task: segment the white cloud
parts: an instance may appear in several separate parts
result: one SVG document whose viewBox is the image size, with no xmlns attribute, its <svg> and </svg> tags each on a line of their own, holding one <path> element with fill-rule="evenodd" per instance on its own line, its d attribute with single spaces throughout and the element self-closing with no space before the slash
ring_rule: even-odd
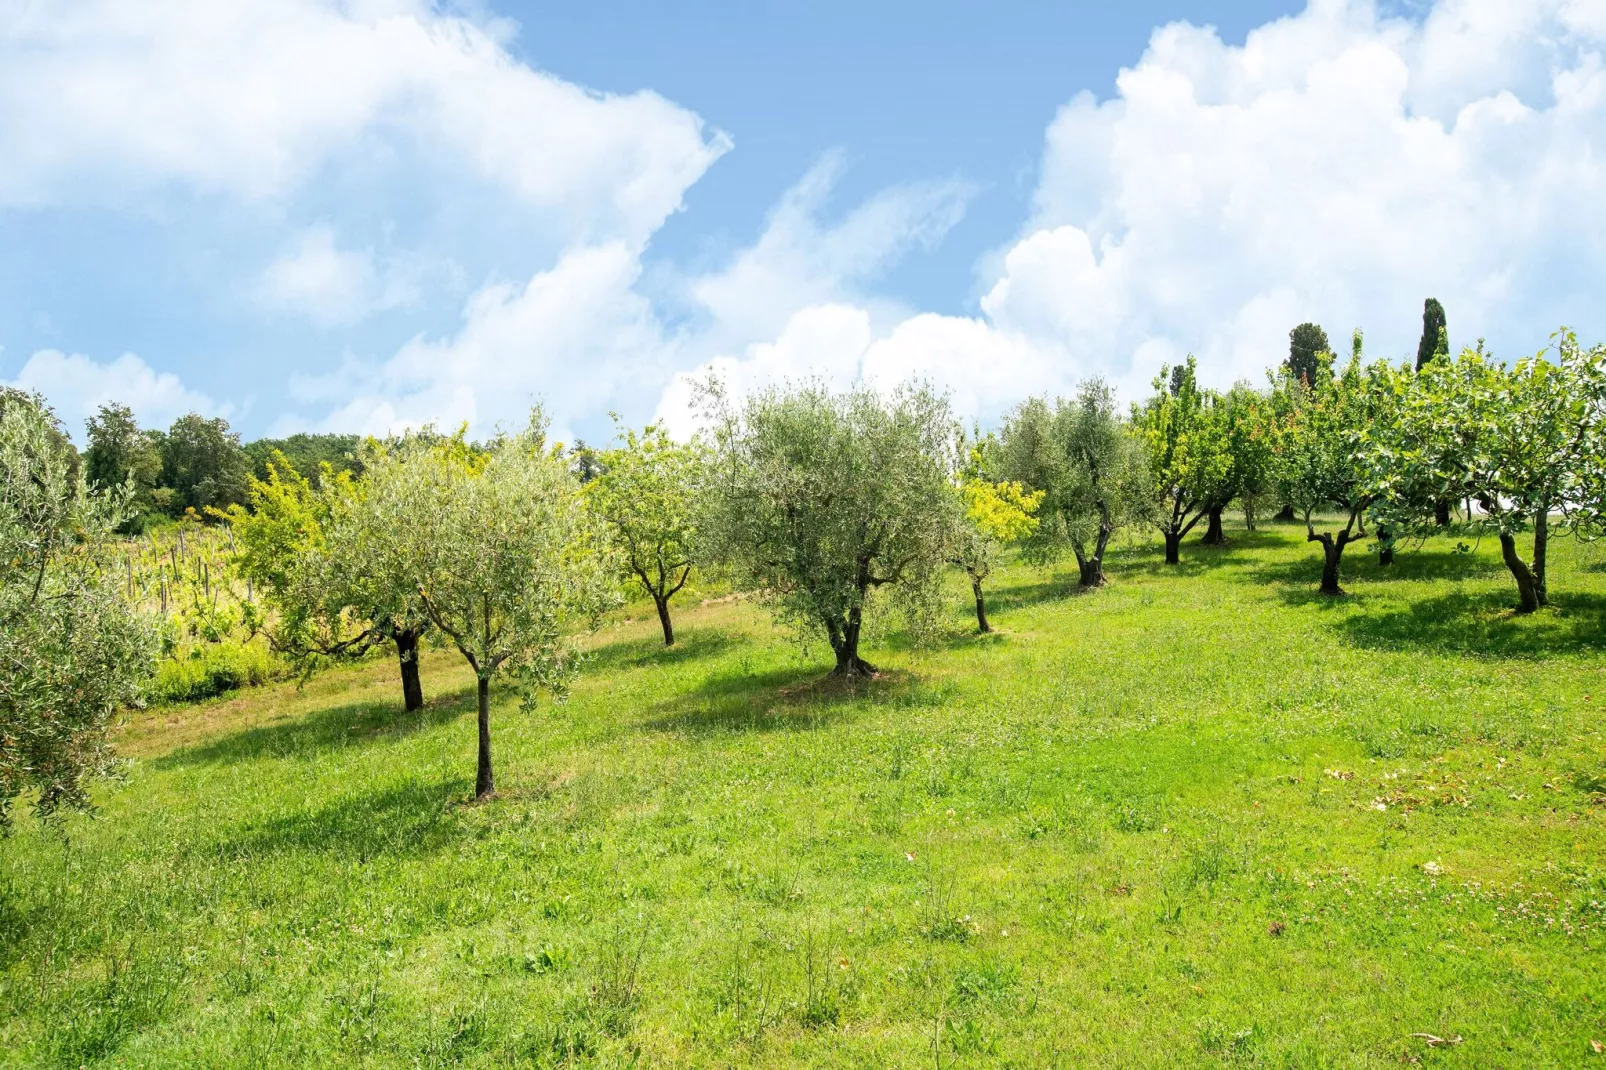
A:
<svg viewBox="0 0 1606 1070">
<path fill-rule="evenodd" d="M 648 302 L 633 289 L 641 269 L 636 253 L 623 243 L 572 250 L 551 270 L 539 273 L 523 286 L 496 284 L 477 291 L 464 310 L 461 330 L 448 339 L 415 338 L 381 366 L 352 364 L 331 376 L 299 379 L 293 387 L 308 403 L 350 397 L 318 423 L 333 429 L 383 433 L 433 422 L 449 427 L 466 420 L 479 432 L 522 422 L 531 405 L 539 401 L 560 417 L 596 411 L 633 379 L 644 375 L 660 381 L 667 373 L 665 342 Z"/>
<path fill-rule="evenodd" d="M 304 230 L 287 250 L 271 262 L 255 281 L 251 296 L 256 303 L 265 308 L 304 316 L 319 325 L 328 326 L 354 323 L 377 311 L 416 304 L 420 300 L 425 264 L 403 258 L 393 258 L 376 267 L 374 252 L 339 248 L 329 225 L 318 225 Z"/>
<path fill-rule="evenodd" d="M 175 374 L 157 372 L 135 354 L 125 354 L 105 364 L 78 354 L 67 354 L 54 350 L 41 350 L 32 354 L 9 385 L 44 395 L 75 440 L 83 442 L 84 424 L 105 403 L 115 401 L 129 406 L 142 426 L 166 428 L 176 418 L 192 411 L 208 415 L 230 416 L 231 407 L 185 387 Z"/>
<path fill-rule="evenodd" d="M 851 304 L 851 317 L 865 329 L 842 368 L 852 367 L 871 340 L 870 320 L 898 321 L 905 313 L 864 293 L 862 288 L 908 249 L 940 239 L 962 215 L 969 188 L 955 182 L 915 184 L 883 191 L 830 223 L 820 218 L 842 164 L 831 154 L 781 199 L 754 245 L 736 254 L 724 269 L 683 281 L 693 324 L 674 330 L 637 287 L 642 268 L 637 251 L 623 243 L 575 247 L 523 286 L 495 282 L 468 300 L 458 333 L 442 340 L 414 339 L 381 366 L 353 363 L 334 376 L 300 380 L 296 392 L 308 404 L 357 396 L 315 422 L 319 426 L 381 432 L 432 421 L 451 426 L 466 419 L 479 431 L 520 420 L 537 399 L 564 421 L 598 415 L 628 392 L 656 396 L 679 367 L 741 348 L 784 329 L 793 335 L 758 359 L 771 364 L 793 348 L 820 357 L 846 337 L 837 323 L 820 333 L 815 325 L 832 320 L 831 308 Z M 313 260 L 347 263 L 320 245 Z"/>
<path fill-rule="evenodd" d="M 237 0 L 212 4 L 132 3 L 98 0 L 63 5 L 0 1 L 0 205 L 131 204 L 138 195 L 176 182 L 197 191 L 261 201 L 291 195 L 328 167 L 361 170 L 408 151 L 431 168 L 492 183 L 581 239 L 644 241 L 679 204 L 683 193 L 730 144 L 693 114 L 649 92 L 603 96 L 532 69 L 512 59 L 501 44 L 507 27 L 440 13 L 424 0 Z"/>
<path fill-rule="evenodd" d="M 1067 389 L 1078 377 L 1103 374 L 1131 398 L 1163 364 L 1195 352 L 1210 383 L 1254 377 L 1286 356 L 1288 329 L 1307 318 L 1324 324 L 1340 349 L 1353 325 L 1366 328 L 1370 353 L 1398 358 L 1414 353 L 1423 298 L 1436 295 L 1448 308 L 1453 343 L 1487 336 L 1503 356 L 1532 351 L 1563 321 L 1594 337 L 1606 333 L 1606 6 L 1602 0 L 1443 0 L 1421 23 L 1382 18 L 1368 0 L 1315 0 L 1305 12 L 1255 29 L 1240 48 L 1224 44 L 1213 30 L 1178 23 L 1157 30 L 1140 62 L 1119 74 L 1115 97 L 1101 102 L 1085 92 L 1064 106 L 1048 130 L 1032 220 L 999 263 L 978 318 L 923 315 L 873 330 L 849 309 L 814 310 L 794 316 L 773 344 L 749 345 L 680 378 L 659 407 L 666 417 L 683 405 L 688 383 L 716 370 L 739 387 L 805 372 L 804 355 L 841 379 L 921 373 L 953 387 L 960 412 L 989 418 L 1030 391 Z M 859 324 L 821 347 L 815 320 Z"/>
</svg>

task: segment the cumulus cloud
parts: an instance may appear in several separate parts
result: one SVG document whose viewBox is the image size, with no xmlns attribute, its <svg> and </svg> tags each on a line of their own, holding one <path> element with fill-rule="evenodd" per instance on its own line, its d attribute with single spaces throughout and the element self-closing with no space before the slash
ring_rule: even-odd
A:
<svg viewBox="0 0 1606 1070">
<path fill-rule="evenodd" d="M 622 243 L 572 250 L 556 266 L 521 285 L 495 284 L 478 291 L 464 309 L 460 331 L 446 339 L 415 338 L 385 363 L 375 366 L 354 363 L 330 376 L 297 379 L 293 389 L 307 403 L 350 397 L 318 422 L 325 427 L 380 434 L 433 422 L 450 427 L 465 420 L 481 432 L 520 422 L 532 404 L 540 402 L 559 415 L 595 411 L 630 381 L 642 376 L 661 378 L 666 345 L 649 303 L 633 289 L 641 268 L 636 252 Z"/>
<path fill-rule="evenodd" d="M 638 252 L 623 242 L 571 248 L 554 267 L 520 285 L 492 283 L 470 297 L 456 335 L 441 339 L 414 338 L 389 360 L 375 365 L 351 364 L 333 376 L 301 379 L 295 389 L 305 403 L 356 396 L 314 422 L 319 426 L 385 432 L 434 420 L 447 426 L 466 420 L 478 430 L 519 421 L 536 400 L 566 420 L 595 416 L 633 392 L 654 398 L 678 369 L 784 331 L 807 336 L 812 322 L 831 320 L 836 301 L 867 329 L 873 318 L 895 323 L 905 315 L 865 291 L 878 275 L 909 250 L 936 241 L 961 218 L 970 189 L 959 182 L 917 183 L 885 190 L 833 220 L 824 219 L 826 203 L 841 171 L 841 157 L 831 153 L 778 201 L 757 241 L 718 270 L 683 280 L 685 325 L 672 328 L 659 308 L 639 291 L 642 268 Z M 800 337 L 771 345 L 758 360 L 769 365 L 800 345 L 815 357 L 827 354 L 827 340 Z M 867 333 L 843 366 L 853 363 L 871 340 Z"/>
<path fill-rule="evenodd" d="M 1336 341 L 1362 325 L 1374 356 L 1413 353 L 1425 296 L 1445 302 L 1456 345 L 1485 335 L 1504 356 L 1536 349 L 1559 322 L 1606 333 L 1606 115 L 1606 6 L 1596 0 L 1442 0 L 1421 22 L 1384 18 L 1368 0 L 1315 0 L 1305 11 L 1255 29 L 1242 46 L 1226 45 L 1213 30 L 1180 23 L 1157 29 L 1139 62 L 1121 72 L 1109 100 L 1082 93 L 1064 106 L 1048 129 L 1031 220 L 1001 256 L 976 318 L 922 315 L 873 331 L 846 308 L 815 309 L 794 316 L 775 341 L 730 351 L 682 378 L 660 403 L 666 416 L 683 403 L 688 383 L 714 371 L 742 385 L 798 374 L 801 354 L 814 353 L 820 370 L 843 377 L 922 373 L 953 387 L 961 411 L 986 418 L 1030 391 L 1068 389 L 1077 377 L 1103 375 L 1133 397 L 1164 364 L 1195 352 L 1210 383 L 1256 376 L 1286 355 L 1288 329 L 1307 318 L 1325 324 Z M 817 320 L 859 326 L 833 336 L 824 354 Z"/>
<path fill-rule="evenodd" d="M 208 415 L 230 416 L 232 408 L 185 387 L 176 375 L 156 371 L 137 355 L 128 353 L 104 364 L 79 354 L 67 354 L 54 350 L 41 350 L 32 354 L 9 385 L 46 396 L 68 432 L 81 443 L 85 421 L 107 402 L 117 401 L 131 408 L 143 426 L 165 427 L 178 417 L 192 411 Z"/>
<path fill-rule="evenodd" d="M 329 225 L 317 225 L 303 231 L 286 251 L 269 263 L 253 284 L 251 298 L 266 309 L 301 315 L 322 326 L 352 324 L 375 312 L 415 304 L 420 298 L 425 264 L 398 257 L 376 266 L 372 250 L 341 249 Z"/>
<path fill-rule="evenodd" d="M 289 196 L 327 168 L 366 169 L 399 152 L 410 152 L 435 167 L 478 177 L 586 240 L 644 241 L 678 205 L 683 193 L 730 144 L 723 134 L 708 131 L 697 116 L 648 91 L 620 96 L 593 93 L 514 61 L 502 45 L 508 27 L 442 13 L 426 0 L 235 0 L 221 4 L 126 3 L 116 0 L 41 5 L 13 0 L 0 8 L 0 205 L 123 204 L 150 190 L 176 183 L 200 192 L 261 201 Z"/>
</svg>

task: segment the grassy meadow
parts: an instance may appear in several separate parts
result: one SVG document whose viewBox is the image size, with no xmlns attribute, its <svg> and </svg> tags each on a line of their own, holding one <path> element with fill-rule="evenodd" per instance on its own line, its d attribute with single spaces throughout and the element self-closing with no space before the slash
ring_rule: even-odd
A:
<svg viewBox="0 0 1606 1070">
<path fill-rule="evenodd" d="M 947 638 L 921 650 L 884 635 L 865 651 L 884 673 L 855 691 L 825 681 L 829 651 L 805 648 L 741 599 L 679 606 L 676 648 L 664 650 L 648 605 L 606 625 L 569 702 L 522 714 L 510 692 L 492 693 L 498 799 L 475 806 L 473 681 L 455 652 L 431 652 L 423 667 L 427 709 L 404 717 L 392 658 L 206 703 L 141 711 L 117 732 L 129 775 L 98 792 L 99 812 L 49 831 L 26 819 L 0 848 L 0 1067 L 558 1066 L 1606 1066 L 1606 833 L 1606 545 L 1553 544 L 1552 609 L 1524 620 L 1492 539 L 1435 538 L 1381 571 L 1361 543 L 1347 554 L 1344 600 L 1317 596 L 1320 555 L 1294 526 L 1267 525 L 1218 549 L 1187 542 L 1181 567 L 1164 567 L 1157 541 L 1116 548 L 1107 589 L 1074 595 L 1075 569 L 1012 564 L 990 580 L 994 635 L 977 637 L 958 581 Z"/>
</svg>

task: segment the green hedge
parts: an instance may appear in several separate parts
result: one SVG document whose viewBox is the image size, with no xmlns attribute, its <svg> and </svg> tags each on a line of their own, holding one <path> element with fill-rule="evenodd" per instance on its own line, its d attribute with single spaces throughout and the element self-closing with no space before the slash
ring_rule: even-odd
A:
<svg viewBox="0 0 1606 1070">
<path fill-rule="evenodd" d="M 151 701 L 159 703 L 178 703 L 211 697 L 239 688 L 258 685 L 289 675 L 289 666 L 260 643 L 205 643 L 180 651 L 160 662 L 150 693 Z"/>
</svg>

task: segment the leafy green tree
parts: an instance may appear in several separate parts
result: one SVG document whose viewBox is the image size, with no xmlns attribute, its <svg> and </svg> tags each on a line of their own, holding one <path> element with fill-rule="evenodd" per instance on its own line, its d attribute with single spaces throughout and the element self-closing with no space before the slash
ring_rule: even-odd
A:
<svg viewBox="0 0 1606 1070">
<path fill-rule="evenodd" d="M 921 385 L 906 385 L 885 398 L 863 385 L 839 394 L 817 382 L 755 394 L 737 407 L 712 383 L 715 456 L 710 478 L 709 534 L 719 557 L 730 565 L 738 579 L 767 594 L 784 619 L 825 633 L 836 657 L 835 677 L 861 677 L 876 671 L 858 652 L 871 594 L 895 596 L 916 623 L 939 602 L 943 565 L 950 559 L 954 514 L 950 482 L 956 470 L 958 430 L 947 400 Z"/>
<path fill-rule="evenodd" d="M 1415 368 L 1419 373 L 1433 359 L 1449 354 L 1446 313 L 1441 303 L 1435 298 L 1430 297 L 1425 300 L 1423 315 L 1423 326 L 1416 358 Z"/>
<path fill-rule="evenodd" d="M 152 495 L 161 472 L 161 456 L 151 437 L 139 428 L 133 413 L 127 406 L 112 402 L 100 406 L 97 415 L 86 420 L 87 442 L 84 457 L 86 477 L 90 484 L 106 488 L 132 485 L 133 514 L 124 524 L 125 529 L 138 528 L 144 515 L 155 510 Z"/>
<path fill-rule="evenodd" d="M 119 708 L 137 704 L 157 655 L 154 629 L 120 597 L 111 551 L 114 531 L 131 513 L 127 486 L 91 489 L 58 423 L 41 398 L 7 390 L 0 398 L 0 828 L 9 828 L 11 800 L 26 791 L 37 792 L 35 811 L 44 818 L 64 807 L 88 807 L 88 782 L 113 764 L 105 736 L 110 719 Z"/>
<path fill-rule="evenodd" d="M 251 464 L 236 435 L 222 417 L 207 419 L 191 412 L 176 420 L 162 441 L 162 485 L 173 490 L 173 510 L 179 514 L 188 509 L 204 515 L 210 509 L 223 510 L 246 501 Z"/>
<path fill-rule="evenodd" d="M 1042 491 L 1027 491 L 1018 482 L 989 480 L 982 473 L 981 448 L 972 451 L 971 462 L 962 475 L 958 488 L 962 517 L 956 538 L 955 562 L 964 569 L 971 583 L 979 632 L 987 633 L 992 631 L 987 617 L 983 586 L 1002 547 L 1022 541 L 1035 533 L 1038 523 L 1035 514 L 1044 496 Z"/>
<path fill-rule="evenodd" d="M 1383 418 L 1381 411 L 1386 392 L 1378 390 L 1386 365 L 1366 369 L 1357 353 L 1339 375 L 1329 375 L 1323 368 L 1315 382 L 1306 388 L 1303 380 L 1293 387 L 1308 394 L 1281 422 L 1274 439 L 1273 474 L 1279 493 L 1305 523 L 1308 541 L 1320 543 L 1325 553 L 1320 592 L 1340 596 L 1340 566 L 1345 546 L 1364 534 L 1362 519 L 1373 498 L 1365 435 L 1373 422 Z M 1335 509 L 1344 523 L 1320 532 L 1316 528 L 1319 512 Z"/>
<path fill-rule="evenodd" d="M 1601 462 L 1592 453 L 1591 428 L 1598 425 L 1600 400 L 1589 387 L 1596 352 L 1581 350 L 1571 332 L 1557 335 L 1555 362 L 1544 351 L 1502 370 L 1466 351 L 1460 359 L 1470 368 L 1460 380 L 1468 430 L 1462 435 L 1459 452 L 1466 466 L 1460 480 L 1479 506 L 1482 522 L 1496 530 L 1504 561 L 1518 587 L 1520 613 L 1531 613 L 1548 604 L 1547 552 L 1549 539 L 1558 522 L 1588 529 L 1590 516 L 1575 507 L 1589 498 L 1586 472 Z M 1518 538 L 1531 535 L 1531 553 L 1525 556 L 1519 549 Z"/>
<path fill-rule="evenodd" d="M 361 474 L 360 436 L 353 434 L 315 433 L 297 433 L 281 439 L 259 439 L 245 444 L 243 448 L 250 462 L 252 474 L 259 481 L 269 480 L 269 467 L 278 455 L 315 484 L 321 484 L 326 470 L 333 475 L 349 472 L 353 474 Z"/>
<path fill-rule="evenodd" d="M 597 454 L 595 474 L 583 487 L 593 512 L 609 524 L 626 581 L 653 598 L 667 647 L 675 642 L 669 600 L 684 587 L 693 570 L 697 537 L 697 516 L 705 466 L 705 451 L 699 442 L 676 443 L 661 425 L 648 425 L 639 436 L 629 429 L 622 433 L 620 445 Z"/>
<path fill-rule="evenodd" d="M 376 513 L 362 480 L 324 465 L 318 485 L 301 475 L 288 459 L 279 453 L 267 462 L 267 479 L 250 478 L 249 508 L 234 506 L 227 512 L 239 546 L 239 568 L 263 593 L 275 616 L 268 633 L 274 646 L 310 672 L 325 659 L 359 655 L 384 641 L 395 644 L 405 709 L 412 712 L 423 706 L 418 647 L 429 626 L 413 581 L 404 564 L 377 551 L 394 545 L 377 538 L 378 531 L 396 519 Z M 363 450 L 408 449 L 409 441 L 396 445 L 368 444 Z"/>
<path fill-rule="evenodd" d="M 1078 562 L 1080 587 L 1100 587 L 1106 580 L 1102 562 L 1111 537 L 1143 513 L 1146 471 L 1141 446 L 1120 419 L 1113 391 L 1100 379 L 1083 382 L 1073 400 L 1058 399 L 1051 408 L 1045 398 L 1027 399 L 1008 417 L 1002 430 L 998 452 L 998 471 L 1044 493 L 1038 530 L 1027 547 L 1037 556 L 1050 559 L 1068 546 Z"/>
<path fill-rule="evenodd" d="M 1230 462 L 1228 482 L 1233 496 L 1241 503 L 1246 529 L 1253 532 L 1257 520 L 1268 503 L 1275 500 L 1272 471 L 1272 433 L 1275 422 L 1275 407 L 1271 398 L 1246 383 L 1238 383 L 1219 400 Z M 1211 517 L 1213 526 L 1220 527 L 1220 509 Z"/>
<path fill-rule="evenodd" d="M 1231 458 L 1213 399 L 1197 387 L 1195 359 L 1190 355 L 1175 390 L 1169 388 L 1168 368 L 1153 382 L 1155 392 L 1145 405 L 1134 410 L 1133 423 L 1145 449 L 1147 496 L 1153 504 L 1150 515 L 1165 539 L 1165 559 L 1168 564 L 1179 564 L 1181 539 L 1227 494 L 1231 472 Z"/>
<path fill-rule="evenodd" d="M 537 411 L 525 432 L 500 439 L 481 455 L 453 439 L 418 450 L 377 452 L 368 461 L 364 479 L 367 510 L 389 522 L 378 525 L 366 550 L 372 561 L 403 563 L 429 621 L 455 645 L 477 677 L 479 735 L 476 796 L 494 795 L 489 712 L 490 684 L 499 675 L 513 678 L 528 710 L 541 690 L 562 694 L 579 660 L 571 632 L 614 602 L 613 565 L 606 557 L 606 532 L 591 514 L 560 450 L 546 446 L 544 425 Z"/>
<path fill-rule="evenodd" d="M 1286 366 L 1292 378 L 1310 385 L 1315 383 L 1320 374 L 1324 356 L 1330 357 L 1331 351 L 1328 337 L 1324 329 L 1315 323 L 1305 322 L 1290 331 L 1290 348 Z"/>
</svg>

